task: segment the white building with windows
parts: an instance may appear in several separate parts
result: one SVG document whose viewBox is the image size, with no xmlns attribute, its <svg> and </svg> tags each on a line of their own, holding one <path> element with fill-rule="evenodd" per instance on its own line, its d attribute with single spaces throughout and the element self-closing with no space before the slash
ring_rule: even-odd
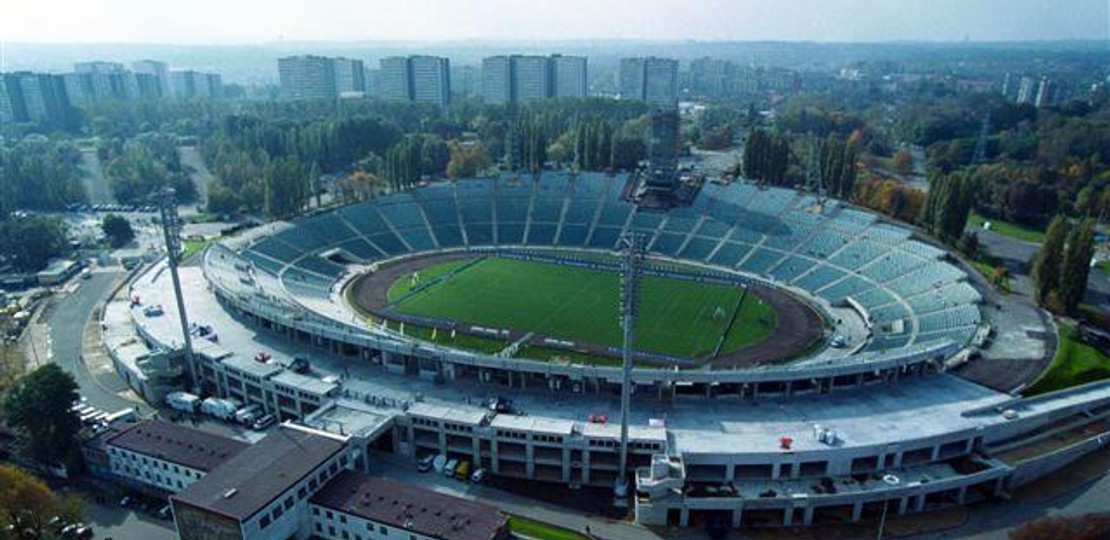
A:
<svg viewBox="0 0 1110 540">
<path fill-rule="evenodd" d="M 172 423 L 154 420 L 137 423 L 109 437 L 105 442 L 105 448 L 111 473 L 125 483 L 162 493 L 176 493 L 186 488 L 247 448 L 248 444 L 234 439 L 177 425 Z"/>
</svg>

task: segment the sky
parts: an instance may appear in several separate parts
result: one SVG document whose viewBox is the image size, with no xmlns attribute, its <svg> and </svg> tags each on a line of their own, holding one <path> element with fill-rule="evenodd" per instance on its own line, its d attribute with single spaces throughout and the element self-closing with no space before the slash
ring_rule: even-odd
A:
<svg viewBox="0 0 1110 540">
<path fill-rule="evenodd" d="M 453 41 L 457 40 L 542 41 L 573 39 L 868 42 L 903 40 L 926 41 L 1005 41 L 1087 39 L 1110 40 L 1110 0 L 51 0 L 4 0 L 0 9 L 0 43 L 60 43 L 252 44 L 285 41 Z"/>
</svg>

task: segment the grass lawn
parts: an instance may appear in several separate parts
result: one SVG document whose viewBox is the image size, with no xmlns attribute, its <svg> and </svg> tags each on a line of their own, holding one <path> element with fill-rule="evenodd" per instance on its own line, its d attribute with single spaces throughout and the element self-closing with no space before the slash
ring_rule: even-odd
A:
<svg viewBox="0 0 1110 540">
<path fill-rule="evenodd" d="M 541 540 L 589 540 L 584 534 L 568 529 L 563 528 L 541 522 L 518 516 L 509 516 L 509 528 L 511 532 L 517 533 Z"/>
<path fill-rule="evenodd" d="M 200 252 L 209 245 L 215 241 L 213 240 L 205 239 L 203 240 L 190 239 L 182 241 L 183 249 L 181 260 L 187 260 L 195 254 Z"/>
<path fill-rule="evenodd" d="M 456 338 L 451 338 L 450 331 L 436 330 L 434 340 L 432 336 L 434 331 L 430 328 L 412 325 L 405 325 L 404 335 L 441 345 L 491 354 L 499 352 L 508 345 L 507 341 L 460 333 L 456 333 Z M 398 331 L 401 325 L 396 322 L 390 322 L 388 327 Z"/>
<path fill-rule="evenodd" d="M 991 230 L 1001 235 L 1028 242 L 1037 243 L 1043 242 L 1045 235 L 1045 231 L 1038 229 L 1010 223 L 994 219 L 987 218 L 972 212 L 969 217 L 969 224 L 981 231 L 983 223 L 987 221 L 991 222 Z"/>
<path fill-rule="evenodd" d="M 1104 260 L 1096 263 L 1096 268 L 1101 271 L 1106 273 L 1110 273 L 1110 259 Z"/>
<path fill-rule="evenodd" d="M 1033 395 L 1061 389 L 1101 379 L 1110 378 L 1110 357 L 1098 350 L 1080 341 L 1076 327 L 1061 325 L 1057 352 L 1049 368 L 1042 377 L 1026 390 L 1025 395 Z"/>
<path fill-rule="evenodd" d="M 620 346 L 621 336 L 618 313 L 620 299 L 618 274 L 610 272 L 576 268 L 548 263 L 488 258 L 392 306 L 395 311 L 422 316 L 447 318 L 478 325 L 534 332 L 564 339 L 614 346 Z M 636 344 L 640 350 L 686 357 L 700 357 L 711 353 L 727 327 L 728 319 L 742 292 L 740 288 L 650 276 L 643 280 Z M 776 324 L 774 311 L 751 295 L 742 304 L 737 322 L 726 337 L 723 353 L 766 339 Z M 434 265 L 421 272 L 421 279 L 442 274 L 462 263 L 453 261 L 447 270 Z M 407 276 L 400 279 L 407 287 Z M 727 316 L 715 315 L 719 310 Z"/>
<path fill-rule="evenodd" d="M 423 268 L 419 272 L 419 283 L 423 283 L 450 272 L 472 261 L 474 259 L 462 259 L 442 263 Z M 411 276 L 405 276 L 392 283 L 386 297 L 391 302 L 403 296 L 412 290 L 413 284 L 411 281 Z"/>
</svg>

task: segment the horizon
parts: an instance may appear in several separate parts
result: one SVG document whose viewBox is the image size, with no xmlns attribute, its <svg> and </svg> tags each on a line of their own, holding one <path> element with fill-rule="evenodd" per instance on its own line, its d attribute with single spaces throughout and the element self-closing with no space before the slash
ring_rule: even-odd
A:
<svg viewBox="0 0 1110 540">
<path fill-rule="evenodd" d="M 1067 9 L 1039 0 L 916 0 L 892 3 L 881 0 L 743 0 L 698 0 L 678 7 L 666 0 L 537 0 L 526 4 L 510 0 L 411 0 L 403 5 L 337 0 L 272 5 L 262 0 L 242 0 L 228 5 L 216 0 L 169 0 L 155 4 L 134 0 L 109 0 L 76 4 L 60 0 L 15 3 L 5 9 L 0 31 L 4 44 L 222 45 L 229 46 L 302 43 L 453 43 L 472 41 L 532 42 L 571 41 L 890 43 L 972 43 L 1110 40 L 1110 5 L 1103 0 L 1072 0 Z"/>
</svg>

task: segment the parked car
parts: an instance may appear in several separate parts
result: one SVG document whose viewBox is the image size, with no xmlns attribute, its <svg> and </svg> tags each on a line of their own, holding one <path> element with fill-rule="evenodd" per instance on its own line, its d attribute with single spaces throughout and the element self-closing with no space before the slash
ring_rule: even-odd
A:
<svg viewBox="0 0 1110 540">
<path fill-rule="evenodd" d="M 422 473 L 428 472 L 433 468 L 433 464 L 436 456 L 435 454 L 429 454 L 418 460 L 417 470 Z"/>
<path fill-rule="evenodd" d="M 443 471 L 444 476 L 450 477 L 454 476 L 456 468 L 458 467 L 458 459 L 450 459 L 445 465 Z"/>
<path fill-rule="evenodd" d="M 275 424 L 277 420 L 275 416 L 271 414 L 266 414 L 258 419 L 251 425 L 252 429 L 257 430 L 264 430 Z"/>
<path fill-rule="evenodd" d="M 487 470 L 484 468 L 477 468 L 471 475 L 470 480 L 474 483 L 479 483 L 483 482 L 487 474 Z"/>
<path fill-rule="evenodd" d="M 469 461 L 465 460 L 461 460 L 458 464 L 454 472 L 456 479 L 464 482 L 468 480 L 470 476 L 470 465 Z"/>
</svg>

